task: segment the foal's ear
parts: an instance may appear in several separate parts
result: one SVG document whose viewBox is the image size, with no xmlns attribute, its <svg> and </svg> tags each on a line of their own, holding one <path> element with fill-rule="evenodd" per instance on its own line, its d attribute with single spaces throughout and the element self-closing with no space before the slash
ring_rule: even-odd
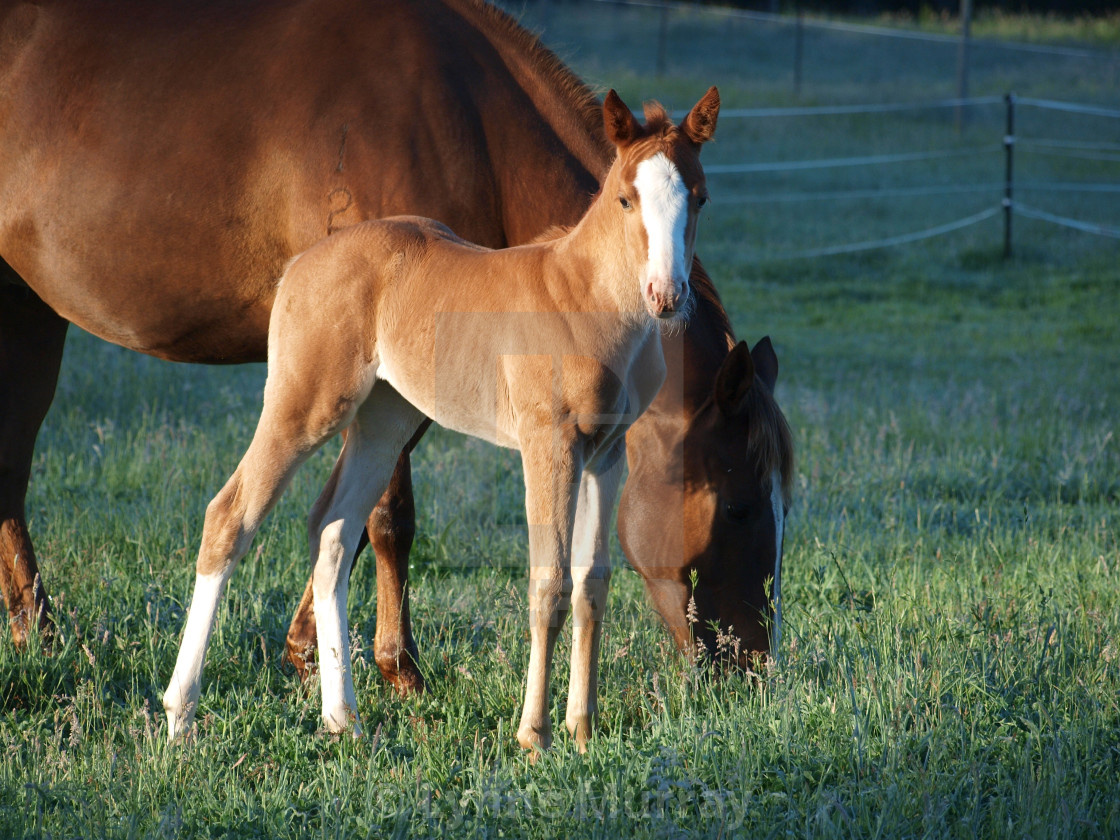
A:
<svg viewBox="0 0 1120 840">
<path fill-rule="evenodd" d="M 751 351 L 752 358 L 754 365 L 756 376 L 767 385 L 768 389 L 773 392 L 777 379 L 779 367 L 778 360 L 769 336 L 764 336 Z"/>
<path fill-rule="evenodd" d="M 612 88 L 605 98 L 603 108 L 604 126 L 607 137 L 615 146 L 620 147 L 627 145 L 639 136 L 641 128 L 633 113 Z"/>
<path fill-rule="evenodd" d="M 737 412 L 754 381 L 755 375 L 755 366 L 746 341 L 740 341 L 724 360 L 716 376 L 714 391 L 714 399 L 724 417 L 733 417 Z"/>
<path fill-rule="evenodd" d="M 681 124 L 681 128 L 686 136 L 692 143 L 699 145 L 708 141 L 713 137 L 716 127 L 720 105 L 720 97 L 716 87 L 712 86 L 696 105 L 692 109 Z"/>
</svg>

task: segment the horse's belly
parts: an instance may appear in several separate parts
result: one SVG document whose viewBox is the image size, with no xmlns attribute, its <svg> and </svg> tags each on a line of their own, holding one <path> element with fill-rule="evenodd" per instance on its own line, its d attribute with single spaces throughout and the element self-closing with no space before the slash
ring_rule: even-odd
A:
<svg viewBox="0 0 1120 840">
<path fill-rule="evenodd" d="M 196 283 L 163 276 L 130 278 L 121 274 L 95 271 L 91 272 L 84 269 L 75 272 L 41 275 L 31 272 L 25 279 L 33 291 L 59 315 L 92 334 L 123 347 L 173 361 L 216 363 L 264 361 L 272 296 L 232 284 L 222 288 L 205 288 Z"/>
</svg>

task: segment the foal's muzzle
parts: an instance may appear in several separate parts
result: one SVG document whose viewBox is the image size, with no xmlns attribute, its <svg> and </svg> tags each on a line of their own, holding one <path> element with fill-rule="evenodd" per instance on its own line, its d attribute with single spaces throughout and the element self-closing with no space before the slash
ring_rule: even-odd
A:
<svg viewBox="0 0 1120 840">
<path fill-rule="evenodd" d="M 644 296 L 647 309 L 652 317 L 659 320 L 666 320 L 676 317 L 686 309 L 689 299 L 690 290 L 687 280 L 682 283 L 679 291 L 660 291 L 655 288 L 653 281 L 647 283 Z"/>
</svg>

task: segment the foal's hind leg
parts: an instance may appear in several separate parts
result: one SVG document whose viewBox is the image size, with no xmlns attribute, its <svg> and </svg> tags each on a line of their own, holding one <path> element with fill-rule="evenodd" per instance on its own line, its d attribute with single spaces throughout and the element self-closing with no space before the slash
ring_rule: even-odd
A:
<svg viewBox="0 0 1120 840">
<path fill-rule="evenodd" d="M 375 386 L 348 428 L 345 444 L 325 489 L 313 507 L 309 520 L 309 538 L 314 567 L 313 573 L 314 609 L 318 640 L 318 655 L 323 704 L 322 715 L 328 731 L 339 732 L 352 725 L 356 734 L 360 731 L 352 676 L 346 608 L 350 568 L 368 515 L 385 490 L 402 447 L 425 418 L 385 382 Z"/>
<path fill-rule="evenodd" d="M 348 424 L 373 385 L 373 372 L 361 366 L 345 371 L 335 370 L 332 378 L 315 369 L 319 357 L 301 352 L 298 330 L 286 341 L 277 341 L 265 388 L 263 409 L 251 444 L 231 478 L 207 508 L 204 529 L 197 562 L 195 588 L 174 673 L 164 697 L 171 739 L 189 730 L 200 692 L 202 669 L 220 598 L 238 560 L 246 553 L 264 517 L 273 508 L 299 466 L 327 440 Z"/>
<path fill-rule="evenodd" d="M 367 521 L 365 532 L 376 555 L 377 607 L 377 626 L 374 648 L 375 660 L 384 678 L 402 694 L 420 693 L 424 690 L 424 680 L 418 668 L 418 650 L 411 631 L 408 588 L 408 560 L 415 532 L 415 511 L 411 475 L 410 453 L 432 421 L 425 420 L 400 455 L 390 484 Z M 309 579 L 287 635 L 287 657 L 296 669 L 301 680 L 306 680 L 313 669 L 313 652 L 317 645 L 316 626 L 313 607 L 313 581 Z M 360 539 L 351 568 L 351 576 L 358 561 L 365 541 Z"/>
<path fill-rule="evenodd" d="M 318 441 L 312 446 L 296 446 L 291 441 L 300 439 L 271 417 L 266 405 L 252 443 L 233 475 L 207 508 L 202 539 L 196 566 L 196 580 L 186 625 L 175 668 L 164 698 L 171 740 L 189 731 L 200 693 L 201 677 L 206 651 L 223 591 L 239 559 L 245 554 L 266 514 L 272 509 L 298 468 L 322 441 Z"/>
</svg>

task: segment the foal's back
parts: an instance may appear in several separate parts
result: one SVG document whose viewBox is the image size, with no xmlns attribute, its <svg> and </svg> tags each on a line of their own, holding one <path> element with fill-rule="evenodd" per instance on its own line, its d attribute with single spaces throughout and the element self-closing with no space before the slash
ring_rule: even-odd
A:
<svg viewBox="0 0 1120 840">
<path fill-rule="evenodd" d="M 380 381 L 389 384 L 412 404 L 441 425 L 503 446 L 516 446 L 519 419 L 541 407 L 591 428 L 601 416 L 634 413 L 649 397 L 636 398 L 626 373 L 633 365 L 635 348 L 621 345 L 620 316 L 587 290 L 588 276 L 560 254 L 562 239 L 495 251 L 464 241 L 441 223 L 421 217 L 403 216 L 366 222 L 345 229 L 315 245 L 288 268 L 281 282 L 270 328 L 270 348 L 312 359 L 317 370 L 334 381 L 334 389 L 351 395 L 359 404 Z M 652 383 L 664 373 L 657 333 L 648 329 L 648 340 L 640 342 L 643 369 Z"/>
</svg>

